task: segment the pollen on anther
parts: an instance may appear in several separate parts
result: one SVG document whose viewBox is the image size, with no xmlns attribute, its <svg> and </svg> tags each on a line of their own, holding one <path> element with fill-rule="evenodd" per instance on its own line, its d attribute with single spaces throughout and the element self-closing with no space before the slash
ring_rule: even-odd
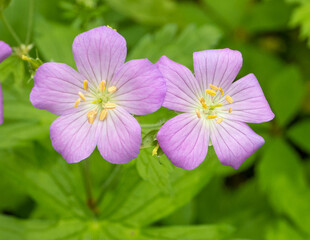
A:
<svg viewBox="0 0 310 240">
<path fill-rule="evenodd" d="M 104 106 L 105 109 L 115 109 L 116 108 L 116 104 L 114 103 L 106 103 Z"/>
<path fill-rule="evenodd" d="M 74 108 L 77 108 L 80 103 L 81 99 L 79 98 L 78 98 L 75 103 L 74 106 Z"/>
<path fill-rule="evenodd" d="M 220 87 L 219 88 L 220 93 L 221 91 L 221 95 L 224 95 L 223 89 Z"/>
<path fill-rule="evenodd" d="M 215 91 L 210 89 L 206 89 L 206 93 L 210 95 L 215 96 L 216 94 L 216 92 Z"/>
<path fill-rule="evenodd" d="M 226 95 L 225 98 L 227 102 L 231 104 L 232 102 L 233 104 L 233 99 L 228 95 Z"/>
<path fill-rule="evenodd" d="M 100 83 L 100 87 L 99 87 L 101 92 L 103 92 L 105 90 L 106 82 L 107 81 L 102 80 Z"/>
<path fill-rule="evenodd" d="M 216 91 L 220 89 L 216 86 L 211 84 L 209 84 L 209 87 L 214 90 Z"/>
<path fill-rule="evenodd" d="M 105 119 L 107 116 L 107 111 L 106 110 L 102 110 L 100 114 L 99 119 L 101 121 L 105 120 Z"/>
<path fill-rule="evenodd" d="M 205 104 L 205 100 L 202 96 L 200 99 L 200 102 L 203 108 L 206 109 L 207 109 L 207 105 Z"/>
<path fill-rule="evenodd" d="M 223 121 L 223 117 L 222 119 L 221 117 L 217 119 L 216 122 L 217 123 L 219 124 L 220 123 Z"/>
<path fill-rule="evenodd" d="M 232 112 L 232 108 L 229 108 L 228 112 L 231 113 Z"/>
<path fill-rule="evenodd" d="M 81 92 L 78 93 L 78 94 L 80 98 L 84 101 L 86 100 L 86 99 L 83 93 Z"/>
<path fill-rule="evenodd" d="M 116 86 L 112 86 L 108 88 L 108 92 L 111 93 L 117 92 L 115 91 L 117 90 Z"/>
<path fill-rule="evenodd" d="M 201 118 L 201 115 L 198 109 L 196 109 L 196 114 L 198 118 Z"/>
<path fill-rule="evenodd" d="M 91 125 L 94 121 L 97 114 L 98 113 L 94 110 L 90 111 L 87 115 L 88 119 L 88 121 Z"/>
<path fill-rule="evenodd" d="M 207 118 L 209 119 L 213 119 L 217 118 L 217 115 L 208 115 Z"/>
<path fill-rule="evenodd" d="M 86 91 L 88 90 L 88 81 L 86 80 L 83 81 L 83 86 Z"/>
</svg>

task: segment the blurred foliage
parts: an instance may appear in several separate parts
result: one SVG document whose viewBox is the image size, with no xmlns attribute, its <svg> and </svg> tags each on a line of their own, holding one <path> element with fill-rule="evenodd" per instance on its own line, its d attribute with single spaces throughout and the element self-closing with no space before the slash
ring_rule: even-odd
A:
<svg viewBox="0 0 310 240">
<path fill-rule="evenodd" d="M 232 239 L 302 240 L 310 239 L 310 119 L 310 48 L 310 6 L 308 0 L 144 0 L 0 0 L 0 10 L 21 39 L 24 47 L 16 42 L 4 24 L 0 21 L 0 38 L 15 47 L 15 53 L 0 65 L 0 80 L 3 88 L 5 124 L 0 126 L 0 193 L 0 239 L 47 239 L 127 239 L 148 240 L 175 239 L 179 240 Z M 71 47 L 74 37 L 81 32 L 106 24 L 115 28 L 127 39 L 128 59 L 148 58 L 155 63 L 163 54 L 193 70 L 192 52 L 213 48 L 232 48 L 242 52 L 244 63 L 239 77 L 252 72 L 256 75 L 276 117 L 269 123 L 250 125 L 254 130 L 265 138 L 266 143 L 237 170 L 220 164 L 211 147 L 205 162 L 198 169 L 187 171 L 174 167 L 165 156 L 158 157 L 151 154 L 156 142 L 154 135 L 162 123 L 174 116 L 175 112 L 163 108 L 153 114 L 136 117 L 142 126 L 144 147 L 137 159 L 128 164 L 117 167 L 103 160 L 98 151 L 94 152 L 87 161 L 69 165 L 53 150 L 49 137 L 49 126 L 56 117 L 48 112 L 34 108 L 28 99 L 33 83 L 28 63 L 21 60 L 21 50 L 32 44 L 25 53 L 35 59 L 63 62 L 75 67 Z M 90 199 L 89 188 L 93 191 Z"/>
</svg>

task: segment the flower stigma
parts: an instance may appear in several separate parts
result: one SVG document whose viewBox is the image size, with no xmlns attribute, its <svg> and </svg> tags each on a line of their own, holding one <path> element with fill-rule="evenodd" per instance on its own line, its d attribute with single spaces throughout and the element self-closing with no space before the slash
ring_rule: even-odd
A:
<svg viewBox="0 0 310 240">
<path fill-rule="evenodd" d="M 233 103 L 233 101 L 232 97 L 228 95 L 224 95 L 224 92 L 222 88 L 214 85 L 213 84 L 209 84 L 209 88 L 205 90 L 205 94 L 206 93 L 204 97 L 199 98 L 199 101 L 201 105 L 198 109 L 195 109 L 195 112 L 198 118 L 204 118 L 211 121 L 215 120 L 217 124 L 219 124 L 224 120 L 224 116 L 226 116 L 222 113 L 227 113 L 227 110 L 223 110 L 223 105 L 226 101 L 229 105 Z M 232 108 L 228 108 L 228 113 L 232 113 Z"/>
</svg>

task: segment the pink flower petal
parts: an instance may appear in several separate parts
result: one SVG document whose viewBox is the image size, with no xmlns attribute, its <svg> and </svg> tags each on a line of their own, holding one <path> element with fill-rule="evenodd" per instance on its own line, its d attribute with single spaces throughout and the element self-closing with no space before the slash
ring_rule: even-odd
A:
<svg viewBox="0 0 310 240">
<path fill-rule="evenodd" d="M 96 136 L 96 129 L 99 121 L 95 121 L 92 125 L 88 123 L 87 112 L 89 111 L 84 109 L 84 110 L 72 114 L 61 116 L 55 120 L 52 124 L 50 128 L 50 133 L 52 144 L 56 151 L 62 155 L 65 160 L 69 163 L 73 163 L 78 162 L 90 156 L 94 150 L 96 146 L 97 141 Z"/>
<path fill-rule="evenodd" d="M 136 158 L 140 150 L 141 140 L 141 128 L 137 120 L 121 107 L 119 105 L 114 109 L 109 109 L 107 117 L 104 121 L 100 121 L 98 127 L 97 131 L 98 141 L 98 148 L 100 152 L 104 159 L 112 163 L 117 164 L 122 164 L 127 163 L 133 159 Z"/>
<path fill-rule="evenodd" d="M 172 110 L 184 112 L 189 112 L 193 110 L 193 106 L 200 106 L 199 100 L 202 95 L 201 89 L 200 89 L 197 81 L 190 70 L 184 66 L 175 62 L 171 60 L 164 55 L 156 64 L 161 72 L 166 82 L 167 91 L 163 106 Z"/>
<path fill-rule="evenodd" d="M 117 87 L 117 91 L 113 95 L 113 101 L 124 108 L 130 113 L 139 115 L 148 114 L 154 112 L 160 108 L 164 100 L 166 89 L 165 82 L 160 72 L 156 66 L 146 59 L 139 59 L 130 61 L 120 67 L 119 71 L 114 75 L 110 83 L 110 87 L 113 85 Z"/>
<path fill-rule="evenodd" d="M 0 41 L 0 63 L 11 55 L 12 51 L 11 47 L 6 43 L 2 41 Z"/>
<path fill-rule="evenodd" d="M 254 74 L 250 74 L 233 83 L 227 92 L 227 94 L 231 96 L 233 100 L 233 104 L 229 104 L 226 102 L 224 102 L 224 108 L 226 108 L 227 112 L 230 107 L 233 111 L 229 114 L 225 114 L 225 118 L 231 119 L 244 122 L 258 123 L 270 121 L 275 117 L 272 111 L 256 78 Z"/>
<path fill-rule="evenodd" d="M 218 87 L 221 87 L 225 92 L 229 87 L 233 81 L 236 77 L 242 65 L 242 54 L 238 51 L 227 49 L 218 49 L 214 50 L 207 50 L 193 53 L 195 75 L 202 89 L 210 88 L 208 84 L 212 84 Z"/>
<path fill-rule="evenodd" d="M 202 163 L 205 158 L 207 154 L 209 141 L 209 133 L 208 128 L 206 125 L 206 120 L 200 119 L 193 113 L 183 113 L 171 119 L 164 124 L 159 131 L 157 135 L 157 139 L 161 148 L 166 155 L 171 161 L 175 165 L 179 167 L 184 169 L 191 170 L 197 167 Z"/>
<path fill-rule="evenodd" d="M 210 122 L 210 137 L 215 151 L 219 159 L 222 164 L 230 166 L 236 169 L 251 155 L 259 148 L 264 144 L 264 139 L 260 136 L 255 133 L 247 124 L 241 122 L 228 120 L 224 119 L 219 125 L 214 121 Z"/>
<path fill-rule="evenodd" d="M 77 36 L 74 41 L 73 46 L 73 53 L 76 64 L 79 71 L 86 79 L 97 86 L 99 86 L 100 82 L 104 79 L 107 83 L 112 79 L 113 75 L 120 66 L 124 63 L 126 56 L 127 52 L 126 43 L 125 39 L 118 33 L 114 30 L 108 27 L 104 26 L 102 27 L 98 27 L 83 33 Z"/>
<path fill-rule="evenodd" d="M 45 63 L 38 68 L 36 73 L 34 79 L 35 84 L 30 95 L 30 100 L 35 107 L 40 109 L 44 109 L 49 111 L 57 115 L 68 114 L 75 112 L 74 103 L 79 98 L 78 93 L 79 91 L 83 91 L 83 76 L 70 67 L 65 64 L 59 63 Z"/>
</svg>

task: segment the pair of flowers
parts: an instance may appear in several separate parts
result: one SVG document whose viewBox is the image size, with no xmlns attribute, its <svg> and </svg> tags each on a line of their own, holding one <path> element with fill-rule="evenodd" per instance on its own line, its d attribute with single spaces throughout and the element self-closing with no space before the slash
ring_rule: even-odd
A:
<svg viewBox="0 0 310 240">
<path fill-rule="evenodd" d="M 31 104 L 40 109 L 44 109 L 61 116 L 52 123 L 50 131 L 53 146 L 69 163 L 78 162 L 88 157 L 97 146 L 104 159 L 115 164 L 127 163 L 139 154 L 141 142 L 141 127 L 131 114 L 142 115 L 154 112 L 162 106 L 183 113 L 169 120 L 162 126 L 157 135 L 159 145 L 170 160 L 177 166 L 188 170 L 196 168 L 204 159 L 207 154 L 208 148 L 212 143 L 219 159 L 223 164 L 238 168 L 242 162 L 264 144 L 263 138 L 253 132 L 244 122 L 263 122 L 271 120 L 274 116 L 254 75 L 250 74 L 233 83 L 242 65 L 242 57 L 240 52 L 227 49 L 202 51 L 194 53 L 195 76 L 185 67 L 163 56 L 155 65 L 146 59 L 132 60 L 126 63 L 126 40 L 113 29 L 104 26 L 93 29 L 77 36 L 73 44 L 73 53 L 78 72 L 63 63 L 46 63 L 39 67 L 35 75 L 35 84 L 30 96 Z"/>
</svg>

